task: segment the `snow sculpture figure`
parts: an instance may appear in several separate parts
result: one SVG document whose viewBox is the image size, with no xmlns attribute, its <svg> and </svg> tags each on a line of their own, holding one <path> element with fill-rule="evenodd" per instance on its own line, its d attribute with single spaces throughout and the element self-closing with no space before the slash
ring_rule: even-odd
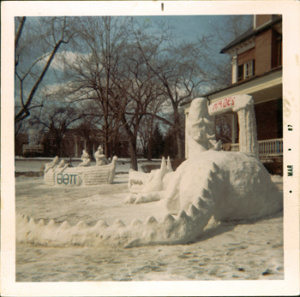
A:
<svg viewBox="0 0 300 297">
<path fill-rule="evenodd" d="M 161 199 L 157 206 L 162 208 L 162 202 L 169 211 L 164 220 L 158 221 L 151 215 L 144 224 L 135 219 L 128 227 L 120 219 L 110 226 L 100 220 L 95 226 L 82 228 L 82 222 L 72 227 L 66 221 L 57 227 L 52 221 L 46 226 L 41 223 L 36 224 L 33 220 L 29 221 L 26 217 L 18 216 L 18 233 L 17 237 L 20 242 L 44 243 L 56 245 L 80 244 L 83 239 L 88 239 L 98 244 L 121 245 L 128 247 L 158 244 L 180 244 L 192 242 L 200 236 L 213 215 L 216 221 L 256 219 L 276 213 L 282 209 L 282 196 L 271 179 L 269 174 L 260 161 L 257 154 L 258 148 L 256 136 L 255 116 L 253 106 L 253 100 L 251 96 L 239 95 L 225 102 L 221 101 L 208 107 L 206 99 L 198 98 L 192 101 L 187 121 L 187 129 L 188 159 L 179 166 L 175 172 L 169 172 L 164 160 L 160 169 L 147 175 L 134 172 L 130 172 L 129 185 L 130 190 L 140 196 L 127 199 L 127 202 L 146 202 Z M 238 112 L 240 127 L 240 152 L 230 152 L 220 151 L 220 143 L 216 143 L 213 131 L 213 116 L 224 109 Z M 51 227 L 53 231 L 49 234 L 44 231 Z"/>
<path fill-rule="evenodd" d="M 90 165 L 90 160 L 89 155 L 86 150 L 84 150 L 82 152 L 82 157 L 81 155 L 82 164 L 81 162 L 78 166 L 80 167 L 83 166 L 85 167 Z"/>
<path fill-rule="evenodd" d="M 64 160 L 61 160 L 57 167 L 58 169 L 59 167 L 59 172 L 61 173 L 68 167 L 68 163 L 67 165 Z"/>
<path fill-rule="evenodd" d="M 44 183 L 48 185 L 57 186 L 70 186 L 93 185 L 97 185 L 109 183 L 113 182 L 115 175 L 115 171 L 116 167 L 117 157 L 115 156 L 110 164 L 99 166 L 90 166 L 90 160 L 86 151 L 84 150 L 81 158 L 83 162 L 78 165 L 78 167 L 70 167 L 66 164 L 64 160 L 59 161 L 57 156 L 52 162 L 45 165 L 44 176 Z"/>
<path fill-rule="evenodd" d="M 57 165 L 59 161 L 59 157 L 57 155 L 53 160 L 52 162 L 48 163 L 45 164 L 44 174 L 45 173 L 49 172 L 48 171 L 56 166 L 57 166 Z"/>
<path fill-rule="evenodd" d="M 131 169 L 129 173 L 129 178 L 128 185 L 130 193 L 125 200 L 125 203 L 143 203 L 155 201 L 160 200 L 162 191 L 166 189 L 166 186 L 172 175 L 173 171 L 171 164 L 170 158 L 168 156 L 167 164 L 163 156 L 160 169 L 153 170 L 149 173 L 145 173 L 136 171 Z"/>
<path fill-rule="evenodd" d="M 108 163 L 108 161 L 105 155 L 103 154 L 103 150 L 101 145 L 99 145 L 98 149 L 95 153 L 94 156 L 96 161 L 96 165 L 98 166 L 107 165 Z"/>
</svg>

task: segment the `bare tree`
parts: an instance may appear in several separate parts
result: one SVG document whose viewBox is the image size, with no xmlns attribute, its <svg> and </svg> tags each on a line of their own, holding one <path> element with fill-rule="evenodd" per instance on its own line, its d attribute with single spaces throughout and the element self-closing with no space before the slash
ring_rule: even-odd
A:
<svg viewBox="0 0 300 297">
<path fill-rule="evenodd" d="M 82 102 L 82 106 L 85 111 L 86 116 L 93 117 L 99 128 L 103 132 L 104 146 L 104 152 L 108 157 L 110 144 L 114 142 L 114 139 L 118 133 L 118 125 L 119 121 L 118 114 L 112 111 L 111 103 L 114 99 L 115 94 L 113 93 L 114 87 L 112 78 L 118 70 L 120 66 L 119 60 L 125 48 L 126 41 L 128 34 L 126 29 L 128 18 L 96 17 L 88 17 L 86 18 L 75 18 L 73 26 L 73 30 L 77 32 L 78 39 L 74 39 L 73 50 L 77 52 L 74 60 L 70 60 L 68 56 L 65 56 L 63 61 L 66 75 L 67 85 L 64 89 L 63 95 L 68 97 L 73 101 Z"/>
<path fill-rule="evenodd" d="M 177 157 L 182 158 L 184 154 L 183 139 L 183 125 L 180 114 L 180 105 L 187 100 L 191 98 L 193 92 L 203 84 L 208 82 L 208 65 L 204 66 L 203 62 L 206 62 L 206 46 L 205 37 L 202 42 L 192 43 L 187 43 L 183 42 L 179 44 L 169 44 L 169 36 L 164 29 L 163 25 L 160 26 L 164 30 L 154 39 L 146 35 L 142 29 L 135 31 L 136 40 L 143 58 L 147 66 L 160 82 L 161 86 L 164 91 L 164 95 L 168 102 L 165 109 L 166 111 L 171 107 L 173 117 L 169 120 L 164 116 L 157 114 L 156 117 L 172 127 L 176 136 L 177 150 Z M 148 46 L 142 46 L 142 40 Z"/>
<path fill-rule="evenodd" d="M 145 114 L 150 113 L 150 107 L 155 109 L 151 103 L 161 97 L 161 92 L 157 86 L 157 80 L 145 63 L 131 35 L 131 25 L 132 19 L 124 18 L 101 17 L 91 18 L 76 20 L 76 30 L 78 30 L 78 37 L 76 47 L 76 58 L 69 62 L 67 54 L 65 60 L 65 71 L 69 80 L 64 90 L 65 94 L 59 93 L 71 101 L 81 102 L 86 116 L 94 117 L 99 119 L 99 127 L 103 132 L 105 147 L 105 153 L 108 154 L 108 148 L 121 131 L 125 132 L 129 145 L 129 151 L 131 158 L 132 168 L 137 169 L 137 157 L 136 153 L 137 137 L 140 125 Z M 89 103 L 91 108 L 87 108 Z"/>
<path fill-rule="evenodd" d="M 229 16 L 224 16 L 221 21 L 214 23 L 210 23 L 211 28 L 210 30 L 211 32 L 208 45 L 210 54 L 208 60 L 211 65 L 213 70 L 211 74 L 211 90 L 215 91 L 216 90 L 221 89 L 230 85 L 231 83 L 231 60 L 230 56 L 226 55 L 220 55 L 221 49 L 237 38 L 242 34 L 251 29 L 253 21 L 253 16 L 249 15 L 231 15 Z"/>
<path fill-rule="evenodd" d="M 44 79 L 54 58 L 62 44 L 68 43 L 73 35 L 68 29 L 66 18 L 34 18 L 29 20 L 25 17 L 16 19 L 15 50 L 15 76 L 16 90 L 15 95 L 17 100 L 15 114 L 15 124 L 30 116 L 30 111 L 35 108 L 42 106 L 42 102 L 38 100 L 34 103 L 34 98 Z"/>
<path fill-rule="evenodd" d="M 62 157 L 64 153 L 62 143 L 65 135 L 70 126 L 83 117 L 81 113 L 76 107 L 69 103 L 56 102 L 47 103 L 40 111 L 40 113 L 34 116 L 33 121 L 37 124 L 42 125 L 44 130 L 48 131 L 51 137 L 53 137 L 55 146 L 55 154 Z"/>
<path fill-rule="evenodd" d="M 161 92 L 158 87 L 156 78 L 144 62 L 135 42 L 127 45 L 127 52 L 123 59 L 123 63 L 124 71 L 120 71 L 117 77 L 113 77 L 115 87 L 113 104 L 111 106 L 115 114 L 119 114 L 119 118 L 122 125 L 122 128 L 126 134 L 129 142 L 129 149 L 131 160 L 131 168 L 138 170 L 137 169 L 137 139 L 140 128 L 146 115 L 152 115 L 151 112 L 156 112 L 159 108 L 162 102 Z"/>
</svg>

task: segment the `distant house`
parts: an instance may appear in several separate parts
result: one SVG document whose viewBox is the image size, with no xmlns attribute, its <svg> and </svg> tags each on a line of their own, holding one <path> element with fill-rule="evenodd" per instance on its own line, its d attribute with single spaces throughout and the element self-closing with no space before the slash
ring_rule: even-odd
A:
<svg viewBox="0 0 300 297">
<path fill-rule="evenodd" d="M 227 54 L 231 56 L 232 72 L 232 82 L 230 86 L 220 90 L 206 94 L 202 97 L 208 97 L 209 104 L 213 104 L 220 99 L 227 98 L 235 95 L 246 94 L 253 96 L 255 107 L 257 130 L 257 135 L 259 143 L 259 153 L 261 158 L 266 157 L 271 157 L 282 156 L 283 151 L 282 110 L 282 17 L 278 15 L 254 15 L 253 27 L 231 42 L 221 50 L 221 54 Z M 238 124 L 236 112 L 229 114 L 231 130 L 231 140 L 228 147 L 232 150 L 238 150 Z M 189 111 L 188 104 L 186 107 L 186 115 Z M 186 158 L 188 153 L 186 150 Z"/>
<path fill-rule="evenodd" d="M 53 157 L 57 155 L 64 157 L 80 158 L 84 149 L 89 153 L 90 157 L 93 157 L 99 145 L 104 146 L 104 142 L 101 133 L 97 130 L 93 131 L 88 135 L 82 135 L 75 129 L 70 129 L 64 134 L 60 148 L 59 149 L 55 137 L 49 132 L 40 132 L 39 141 L 34 146 L 30 144 L 30 135 L 26 134 L 17 134 L 15 141 L 15 155 L 20 156 L 33 157 L 38 156 Z M 126 136 L 120 135 L 108 146 L 109 152 L 109 156 L 128 157 L 128 142 Z"/>
<path fill-rule="evenodd" d="M 29 143 L 29 139 L 28 134 L 22 133 L 18 133 L 15 138 L 15 156 L 23 156 L 23 147 Z"/>
</svg>

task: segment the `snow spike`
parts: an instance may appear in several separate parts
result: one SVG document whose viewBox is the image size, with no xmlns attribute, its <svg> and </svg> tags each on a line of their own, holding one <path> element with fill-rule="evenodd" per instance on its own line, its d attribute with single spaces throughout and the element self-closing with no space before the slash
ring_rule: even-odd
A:
<svg viewBox="0 0 300 297">
<path fill-rule="evenodd" d="M 188 217 L 185 211 L 183 209 L 181 212 L 180 210 L 179 219 L 181 219 L 186 220 Z"/>
<path fill-rule="evenodd" d="M 138 226 L 142 225 L 142 222 L 140 220 L 136 219 L 134 219 L 131 223 L 130 225 L 131 227 Z"/>
<path fill-rule="evenodd" d="M 55 226 L 55 222 L 52 218 L 52 220 L 50 220 L 47 226 L 51 227 L 54 226 Z"/>
<path fill-rule="evenodd" d="M 190 217 L 191 216 L 193 218 L 197 216 L 199 214 L 199 210 L 200 209 L 196 208 L 192 203 L 189 207 L 188 213 Z"/>
<path fill-rule="evenodd" d="M 118 219 L 114 222 L 113 226 L 117 228 L 124 227 L 126 226 L 122 220 Z"/>
<path fill-rule="evenodd" d="M 211 198 L 212 194 L 210 193 L 212 192 L 207 189 L 205 187 L 202 192 L 203 199 L 204 198 Z"/>
<path fill-rule="evenodd" d="M 215 163 L 213 161 L 212 168 L 213 166 L 212 172 L 218 172 L 220 170 L 219 166 Z"/>
<path fill-rule="evenodd" d="M 44 226 L 44 220 L 42 219 L 38 222 L 38 226 Z"/>
<path fill-rule="evenodd" d="M 156 221 L 155 217 L 151 216 L 150 217 L 149 216 L 147 220 L 146 218 L 146 224 L 149 225 L 156 224 L 157 223 L 157 219 Z"/>
<path fill-rule="evenodd" d="M 171 163 L 170 157 L 168 155 L 167 162 L 167 168 L 171 173 L 173 170 Z"/>
<path fill-rule="evenodd" d="M 173 216 L 170 214 L 166 215 L 166 216 L 164 220 L 164 224 L 167 224 L 165 223 L 169 224 L 173 224 L 175 220 Z"/>
<path fill-rule="evenodd" d="M 200 198 L 199 198 L 197 202 L 199 203 L 197 203 L 200 210 L 202 211 L 202 210 L 207 208 L 207 204 L 205 200 L 206 199 Z"/>
<path fill-rule="evenodd" d="M 107 228 L 108 226 L 109 225 L 105 222 L 107 221 L 101 220 L 100 220 L 95 224 L 94 228 Z"/>
<path fill-rule="evenodd" d="M 83 229 L 87 227 L 86 223 L 83 221 L 79 221 L 76 225 L 77 228 Z"/>
<path fill-rule="evenodd" d="M 212 171 L 210 173 L 210 179 L 215 180 L 217 178 L 217 174 L 219 173 Z"/>
<path fill-rule="evenodd" d="M 210 189 L 212 188 L 213 184 L 212 180 L 213 179 L 209 178 L 207 180 L 207 188 Z"/>
<path fill-rule="evenodd" d="M 166 162 L 164 157 L 162 157 L 161 165 L 160 169 L 164 169 L 166 166 Z"/>
<path fill-rule="evenodd" d="M 62 229 L 67 229 L 71 227 L 68 221 L 64 221 L 60 226 L 59 228 Z"/>
<path fill-rule="evenodd" d="M 35 222 L 33 218 L 32 217 L 29 221 L 29 225 L 33 226 L 34 224 L 35 226 Z"/>
</svg>

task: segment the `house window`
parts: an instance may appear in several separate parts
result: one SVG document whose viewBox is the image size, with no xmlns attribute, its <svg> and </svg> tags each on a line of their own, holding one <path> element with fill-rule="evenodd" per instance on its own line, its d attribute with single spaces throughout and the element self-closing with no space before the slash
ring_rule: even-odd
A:
<svg viewBox="0 0 300 297">
<path fill-rule="evenodd" d="M 282 64 L 282 37 L 280 34 L 280 36 L 277 40 L 277 44 L 278 58 L 278 66 L 281 66 Z"/>
<path fill-rule="evenodd" d="M 255 72 L 255 65 L 254 60 L 250 60 L 238 66 L 238 81 L 242 81 L 243 80 L 251 77 L 254 76 Z"/>
<path fill-rule="evenodd" d="M 252 60 L 247 62 L 244 65 L 244 77 L 247 78 L 248 78 L 254 75 L 254 63 L 253 63 L 254 61 Z"/>
</svg>

